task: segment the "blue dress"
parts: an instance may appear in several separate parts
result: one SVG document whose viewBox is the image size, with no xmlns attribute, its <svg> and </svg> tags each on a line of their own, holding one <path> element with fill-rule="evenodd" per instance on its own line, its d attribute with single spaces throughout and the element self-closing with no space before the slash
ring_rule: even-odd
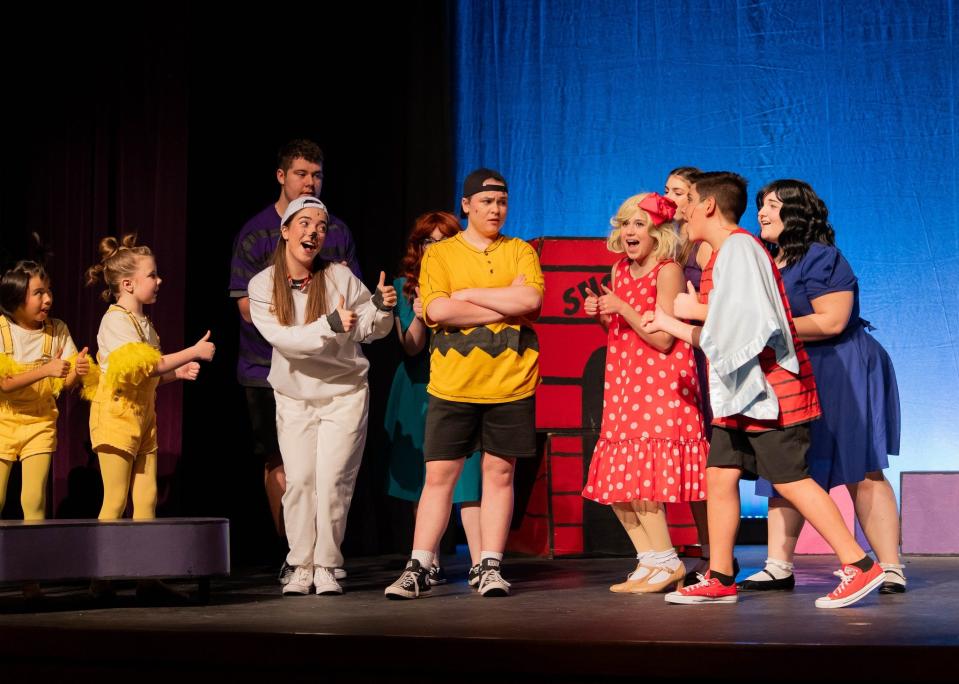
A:
<svg viewBox="0 0 959 684">
<path fill-rule="evenodd" d="M 853 308 L 846 328 L 841 334 L 827 340 L 804 343 L 815 374 L 823 416 L 810 424 L 811 445 L 807 455 L 810 476 L 825 489 L 862 481 L 867 473 L 888 468 L 888 454 L 899 454 L 901 421 L 898 389 L 894 369 L 888 353 L 867 331 L 869 324 L 860 318 L 858 282 L 848 262 L 835 246 L 813 243 L 802 259 L 782 270 L 782 276 L 794 319 L 814 313 L 811 300 L 829 293 L 851 291 L 854 296 Z M 777 495 L 768 481 L 758 479 L 755 494 L 768 497 Z"/>
<path fill-rule="evenodd" d="M 419 501 L 425 477 L 423 446 L 428 397 L 426 389 L 429 379 L 429 343 L 415 356 L 404 356 L 395 373 L 386 409 L 385 426 L 388 437 L 388 452 L 389 460 L 387 493 L 392 496 L 411 501 Z M 454 503 L 479 501 L 481 485 L 481 459 L 476 453 L 467 458 L 453 495 Z M 405 333 L 415 317 L 411 302 L 403 294 L 404 278 L 397 278 L 393 283 L 399 297 L 394 311 Z"/>
</svg>

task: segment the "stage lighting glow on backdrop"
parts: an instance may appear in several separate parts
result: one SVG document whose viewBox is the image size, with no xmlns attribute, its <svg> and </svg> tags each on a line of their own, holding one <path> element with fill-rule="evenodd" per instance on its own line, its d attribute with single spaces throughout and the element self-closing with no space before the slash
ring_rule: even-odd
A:
<svg viewBox="0 0 959 684">
<path fill-rule="evenodd" d="M 506 233 L 526 238 L 544 235 L 605 235 L 609 219 L 622 199 L 641 190 L 661 190 L 668 169 L 682 165 L 734 170 L 749 178 L 752 193 L 771 179 L 790 177 L 808 180 L 827 202 L 839 245 L 860 278 L 862 316 L 874 323 L 875 335 L 890 352 L 897 370 L 903 410 L 902 456 L 893 458 L 888 477 L 898 489 L 899 470 L 956 470 L 959 427 L 954 408 L 959 396 L 959 158 L 959 60 L 959 14 L 948 0 L 904 4 L 888 0 L 827 3 L 809 1 L 604 2 L 595 0 L 459 1 L 453 9 L 457 177 L 480 165 L 503 171 L 511 187 Z M 765 500 L 744 497 L 744 514 L 764 514 Z M 752 201 L 742 223 L 749 230 L 757 229 Z"/>
</svg>

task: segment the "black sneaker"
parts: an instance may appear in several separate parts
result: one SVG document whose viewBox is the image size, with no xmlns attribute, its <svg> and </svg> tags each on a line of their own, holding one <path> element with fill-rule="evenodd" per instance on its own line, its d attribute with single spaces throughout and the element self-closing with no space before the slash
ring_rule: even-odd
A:
<svg viewBox="0 0 959 684">
<path fill-rule="evenodd" d="M 429 572 L 420 566 L 419 560 L 410 559 L 400 577 L 383 592 L 388 599 L 413 599 L 430 592 L 431 586 L 428 580 Z"/>
<path fill-rule="evenodd" d="M 692 586 L 700 581 L 699 576 L 705 576 L 709 569 L 709 557 L 701 557 L 695 560 L 695 564 L 691 565 L 687 564 L 687 568 L 691 568 L 686 574 L 684 578 L 684 585 L 688 586 Z M 739 574 L 741 568 L 736 557 L 733 558 L 733 577 Z"/>
<path fill-rule="evenodd" d="M 500 571 L 501 566 L 500 561 L 491 558 L 487 558 L 482 560 L 480 567 L 480 579 L 478 588 L 478 592 L 485 597 L 502 597 L 509 596 L 510 592 L 510 583 L 503 578 Z"/>
<path fill-rule="evenodd" d="M 428 575 L 428 583 L 432 586 L 446 584 L 448 580 L 442 568 L 436 565 L 432 565 L 429 570 Z"/>
<path fill-rule="evenodd" d="M 476 564 L 471 567 L 468 572 L 467 579 L 468 586 L 473 588 L 477 588 L 479 584 L 481 575 L 480 569 L 480 565 Z"/>
</svg>

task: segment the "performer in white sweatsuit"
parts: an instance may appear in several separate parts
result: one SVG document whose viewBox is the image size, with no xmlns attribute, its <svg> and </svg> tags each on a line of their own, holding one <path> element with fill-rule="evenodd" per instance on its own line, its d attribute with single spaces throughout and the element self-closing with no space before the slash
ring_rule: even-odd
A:
<svg viewBox="0 0 959 684">
<path fill-rule="evenodd" d="M 281 237 L 271 266 L 254 276 L 248 287 L 252 322 L 273 348 L 269 380 L 276 397 L 278 440 L 288 483 L 283 499 L 284 519 L 290 550 L 286 561 L 295 568 L 291 581 L 283 589 L 284 594 L 308 594 L 314 586 L 317 594 L 343 593 L 332 572 L 344 562 L 339 548 L 344 536 L 347 516 L 366 438 L 368 403 L 368 362 L 359 345 L 388 335 L 397 294 L 381 274 L 377 292 L 373 296 L 347 266 L 316 259 L 323 244 L 329 214 L 320 200 L 307 195 L 290 203 L 282 219 Z"/>
</svg>

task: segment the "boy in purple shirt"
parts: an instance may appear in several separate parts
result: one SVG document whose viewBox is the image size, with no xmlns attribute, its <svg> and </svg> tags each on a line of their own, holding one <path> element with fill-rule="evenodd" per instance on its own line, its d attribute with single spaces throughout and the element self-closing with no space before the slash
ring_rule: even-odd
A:
<svg viewBox="0 0 959 684">
<path fill-rule="evenodd" d="M 245 389 L 252 432 L 254 454 L 264 459 L 264 480 L 268 500 L 278 535 L 284 538 L 281 501 L 285 488 L 285 475 L 276 436 L 274 395 L 267 379 L 270 369 L 272 349 L 251 322 L 247 286 L 252 277 L 270 265 L 280 234 L 281 217 L 291 201 L 308 194 L 319 198 L 323 177 L 323 154 L 318 145 L 309 140 L 295 139 L 283 146 L 278 152 L 276 177 L 280 187 L 279 199 L 248 220 L 234 240 L 229 289 L 231 298 L 236 299 L 241 318 L 237 374 L 238 381 Z M 352 235 L 345 223 L 330 214 L 326 237 L 319 256 L 324 260 L 341 262 L 348 266 L 357 277 L 361 277 Z M 279 577 L 284 584 L 290 574 L 285 562 Z"/>
</svg>

